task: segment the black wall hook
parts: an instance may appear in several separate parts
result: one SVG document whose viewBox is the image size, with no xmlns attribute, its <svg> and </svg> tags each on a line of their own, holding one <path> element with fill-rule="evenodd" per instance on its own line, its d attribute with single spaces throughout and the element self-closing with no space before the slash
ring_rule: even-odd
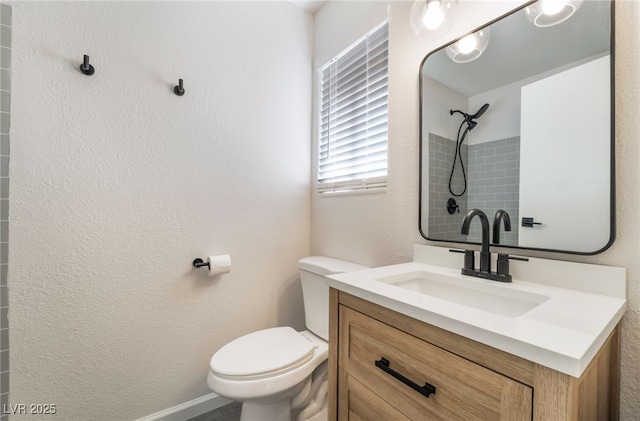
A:
<svg viewBox="0 0 640 421">
<path fill-rule="evenodd" d="M 82 73 L 89 76 L 94 74 L 96 72 L 95 71 L 94 67 L 90 64 L 89 63 L 89 57 L 88 55 L 84 55 L 83 60 L 83 64 L 79 66 Z"/>
<path fill-rule="evenodd" d="M 179 83 L 178 85 L 174 87 L 174 93 L 179 96 L 180 96 L 184 95 L 185 91 L 183 87 L 183 79 L 179 79 Z"/>
</svg>

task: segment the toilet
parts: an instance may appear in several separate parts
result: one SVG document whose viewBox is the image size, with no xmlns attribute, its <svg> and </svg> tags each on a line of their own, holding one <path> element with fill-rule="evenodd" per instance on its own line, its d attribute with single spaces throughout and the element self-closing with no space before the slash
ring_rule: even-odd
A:
<svg viewBox="0 0 640 421">
<path fill-rule="evenodd" d="M 326 399 L 328 386 L 328 332 L 329 290 L 326 276 L 333 274 L 365 269 L 365 266 L 321 256 L 311 256 L 298 261 L 304 302 L 306 330 L 299 332 L 290 327 L 277 327 L 262 330 L 245 335 L 230 342 L 217 351 L 210 360 L 210 368 L 207 378 L 208 387 L 219 395 L 242 403 L 241 421 L 327 421 Z"/>
</svg>

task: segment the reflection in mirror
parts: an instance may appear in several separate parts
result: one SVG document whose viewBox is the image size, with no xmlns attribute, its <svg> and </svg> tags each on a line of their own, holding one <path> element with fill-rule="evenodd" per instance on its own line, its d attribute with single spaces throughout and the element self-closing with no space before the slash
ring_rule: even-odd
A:
<svg viewBox="0 0 640 421">
<path fill-rule="evenodd" d="M 601 252 L 612 244 L 614 233 L 613 193 L 612 72 L 612 6 L 608 0 L 583 1 L 571 0 L 572 14 L 566 11 L 555 25 L 550 18 L 527 16 L 539 12 L 538 2 L 522 8 L 473 33 L 491 32 L 486 48 L 470 60 L 453 60 L 450 48 L 442 48 L 428 55 L 421 65 L 420 231 L 428 240 L 479 243 L 480 227 L 476 222 L 467 237 L 460 233 L 461 222 L 466 210 L 474 208 L 483 210 L 491 221 L 498 210 L 505 210 L 513 223 L 511 232 L 501 231 L 499 242 L 504 246 L 587 254 Z M 459 49 L 465 37 L 449 45 Z"/>
</svg>

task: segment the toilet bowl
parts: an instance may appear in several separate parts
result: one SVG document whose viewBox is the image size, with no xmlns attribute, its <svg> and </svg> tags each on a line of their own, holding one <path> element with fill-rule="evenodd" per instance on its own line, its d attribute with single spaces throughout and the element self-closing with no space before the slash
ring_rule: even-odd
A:
<svg viewBox="0 0 640 421">
<path fill-rule="evenodd" d="M 306 330 L 299 332 L 290 327 L 275 327 L 254 332 L 235 339 L 218 350 L 210 360 L 210 368 L 207 378 L 208 386 L 219 395 L 242 403 L 241 421 L 326 421 L 328 334 L 328 292 L 327 275 L 363 269 L 367 267 L 321 256 L 314 256 L 300 260 L 300 272 L 304 301 Z"/>
</svg>

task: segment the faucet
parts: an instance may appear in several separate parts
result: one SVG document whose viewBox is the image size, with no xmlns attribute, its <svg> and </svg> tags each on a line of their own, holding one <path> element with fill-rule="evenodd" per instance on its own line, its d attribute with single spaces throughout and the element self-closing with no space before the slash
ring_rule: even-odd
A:
<svg viewBox="0 0 640 421">
<path fill-rule="evenodd" d="M 504 221 L 504 225 L 505 231 L 511 231 L 511 223 L 510 218 L 508 213 L 502 209 L 499 209 L 496 213 L 494 217 L 493 228 L 493 244 L 500 244 L 500 226 L 502 221 Z"/>
<path fill-rule="evenodd" d="M 503 282 L 512 282 L 512 277 L 509 273 L 509 259 L 528 261 L 528 258 L 512 257 L 505 253 L 499 253 L 497 261 L 497 270 L 495 273 L 491 271 L 491 257 L 489 241 L 489 222 L 485 213 L 478 209 L 471 209 L 466 214 L 463 220 L 461 231 L 462 235 L 468 235 L 471 222 L 474 217 L 478 216 L 480 220 L 482 228 L 482 248 L 480 254 L 480 266 L 479 270 L 475 270 L 474 263 L 473 250 L 465 250 L 465 261 L 461 273 L 466 275 Z M 493 226 L 493 243 L 499 244 L 500 223 L 504 222 L 505 231 L 511 231 L 511 222 L 508 213 L 500 208 L 495 214 Z"/>
<path fill-rule="evenodd" d="M 504 276 L 507 282 L 511 280 L 509 260 L 513 260 L 528 261 L 528 258 L 510 256 L 505 253 L 498 253 L 497 261 L 496 274 L 500 276 Z M 504 221 L 504 225 L 505 231 L 511 231 L 511 223 L 509 215 L 505 210 L 499 209 L 494 216 L 493 231 L 493 244 L 500 244 L 500 227 L 501 221 Z"/>
<path fill-rule="evenodd" d="M 491 272 L 491 264 L 489 244 L 489 222 L 485 213 L 478 209 L 470 209 L 464 217 L 461 229 L 461 234 L 468 235 L 471 222 L 474 217 L 478 216 L 480 220 L 482 228 L 482 247 L 480 255 L 480 272 Z"/>
</svg>

